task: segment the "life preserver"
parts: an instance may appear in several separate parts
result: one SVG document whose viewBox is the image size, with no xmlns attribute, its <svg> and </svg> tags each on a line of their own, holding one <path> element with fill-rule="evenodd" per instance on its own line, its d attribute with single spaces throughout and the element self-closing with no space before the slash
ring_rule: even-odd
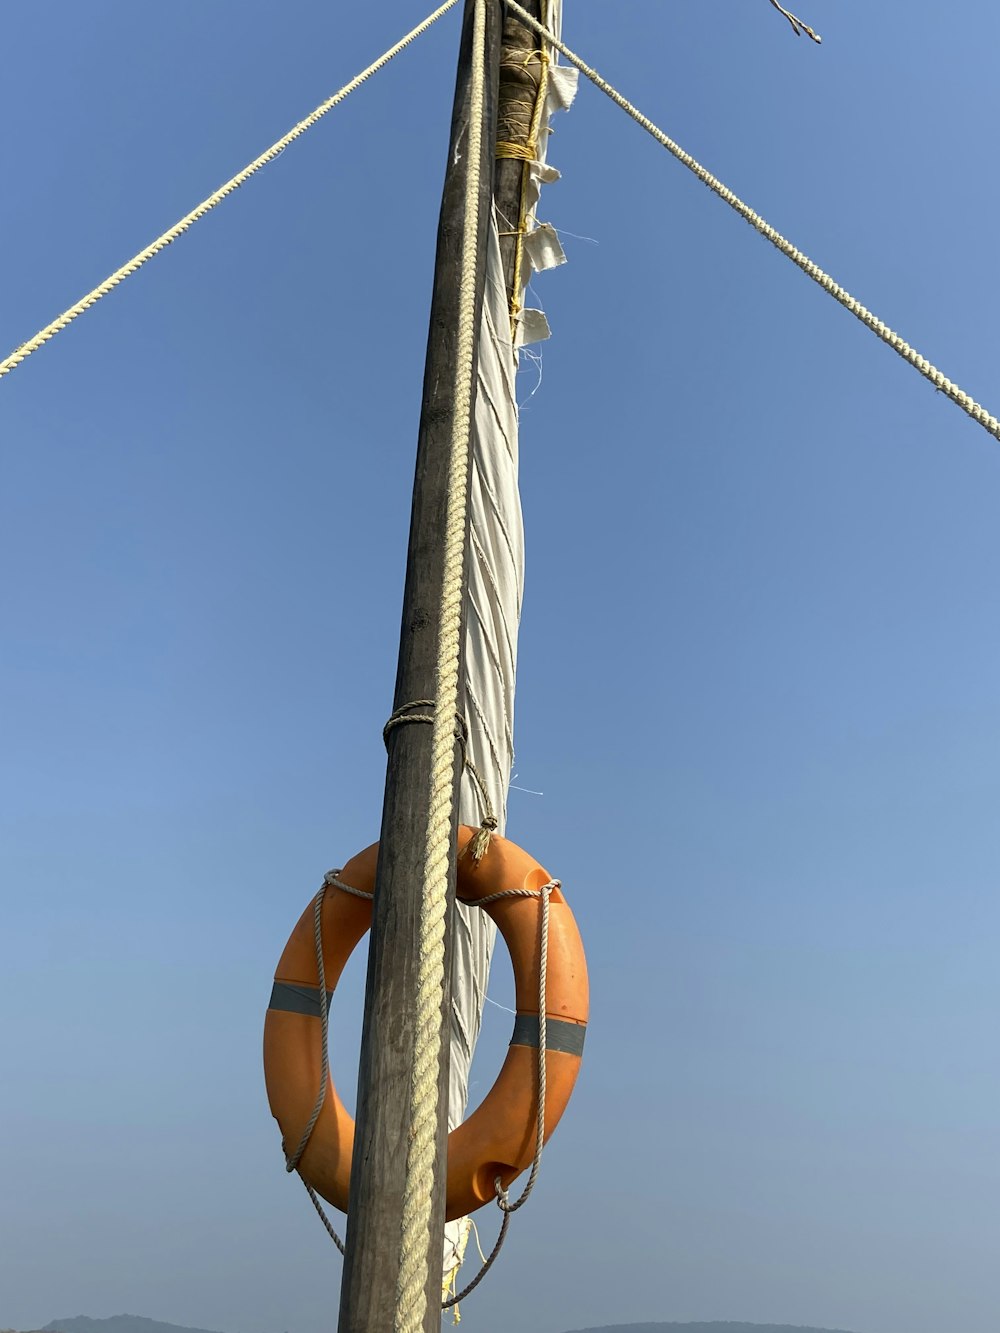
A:
<svg viewBox="0 0 1000 1333">
<path fill-rule="evenodd" d="M 533 1161 L 537 1124 L 539 953 L 540 906 L 538 897 L 504 897 L 485 906 L 508 946 L 514 970 L 517 1014 L 508 1054 L 493 1087 L 475 1112 L 449 1135 L 446 1214 L 449 1220 L 477 1209 L 495 1197 L 494 1179 L 499 1176 L 505 1188 Z M 320 1001 L 314 932 L 314 909 L 310 904 L 295 927 L 278 964 L 264 1032 L 264 1066 L 269 1103 L 290 1152 L 298 1142 L 313 1110 L 321 1074 Z M 589 1007 L 588 979 L 582 943 L 574 918 L 558 887 L 550 895 L 546 999 L 547 1016 L 545 1134 L 547 1140 L 565 1110 L 579 1071 Z M 347 1212 L 355 1125 L 329 1080 L 322 1110 L 297 1167 L 302 1176 L 326 1201 Z M 537 890 L 550 883 L 549 873 L 514 843 L 495 835 L 478 864 L 471 856 L 458 859 L 458 897 L 473 902 L 510 888 Z M 347 961 L 371 923 L 371 902 L 331 888 L 323 898 L 321 923 L 328 1004 Z M 342 882 L 370 893 L 374 888 L 378 849 L 377 842 L 349 861 L 340 874 Z M 458 838 L 460 853 L 476 831 L 463 825 Z"/>
</svg>

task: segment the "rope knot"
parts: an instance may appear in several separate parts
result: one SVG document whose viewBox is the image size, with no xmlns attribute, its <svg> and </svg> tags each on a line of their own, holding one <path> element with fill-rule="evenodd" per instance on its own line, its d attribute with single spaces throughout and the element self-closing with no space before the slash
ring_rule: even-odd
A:
<svg viewBox="0 0 1000 1333">
<path fill-rule="evenodd" d="M 477 865 L 489 849 L 492 837 L 498 826 L 498 820 L 494 814 L 488 813 L 483 817 L 480 827 L 467 845 L 465 851 Z"/>
<path fill-rule="evenodd" d="M 436 701 L 432 699 L 419 699 L 403 704 L 393 712 L 383 728 L 383 737 L 387 750 L 389 742 L 389 733 L 398 726 L 414 723 L 433 725 Z M 463 716 L 456 712 L 455 717 L 455 740 L 465 749 L 468 737 L 468 726 Z M 431 712 L 416 712 L 417 709 L 429 709 Z"/>
</svg>

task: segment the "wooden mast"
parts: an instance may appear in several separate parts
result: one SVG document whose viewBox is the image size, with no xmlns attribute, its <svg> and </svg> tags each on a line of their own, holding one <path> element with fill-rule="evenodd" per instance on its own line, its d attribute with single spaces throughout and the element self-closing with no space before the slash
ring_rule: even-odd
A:
<svg viewBox="0 0 1000 1333">
<path fill-rule="evenodd" d="M 388 734 L 388 760 L 368 968 L 358 1087 L 357 1118 L 339 1324 L 339 1333 L 388 1333 L 392 1328 L 400 1254 L 400 1222 L 406 1165 L 409 1086 L 415 1040 L 414 1014 L 431 754 L 431 726 L 417 724 L 394 727 Z M 464 200 L 467 186 L 474 0 L 466 0 L 448 157 L 440 217 L 416 463 L 394 708 L 435 697 L 438 610 L 443 580 L 443 541 L 449 448 L 454 410 L 453 394 Z M 424 1327 L 427 1333 L 440 1331 L 441 1262 L 445 1207 L 450 969 L 446 964 L 438 1106 L 438 1161 Z M 487 0 L 486 121 L 482 153 L 476 311 L 481 310 L 493 181 L 492 172 L 501 27 L 499 0 Z M 449 958 L 455 877 L 453 851 L 446 954 Z M 454 825 L 462 760 L 456 752 Z"/>
</svg>

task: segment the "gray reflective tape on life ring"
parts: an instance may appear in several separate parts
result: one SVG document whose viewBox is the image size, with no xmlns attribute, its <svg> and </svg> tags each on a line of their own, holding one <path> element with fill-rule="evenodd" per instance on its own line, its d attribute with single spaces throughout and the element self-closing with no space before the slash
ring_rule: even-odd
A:
<svg viewBox="0 0 1000 1333">
<path fill-rule="evenodd" d="M 268 1009 L 276 1011 L 294 1013 L 317 1018 L 321 1016 L 320 1003 L 320 992 L 318 987 L 274 981 Z M 326 991 L 327 1012 L 329 1010 L 333 991 Z"/>
<path fill-rule="evenodd" d="M 546 1026 L 546 1051 L 557 1051 L 582 1056 L 586 1032 L 586 1025 L 569 1021 L 547 1017 Z M 539 1020 L 536 1014 L 519 1014 L 516 1017 L 510 1044 L 535 1048 L 539 1047 Z"/>
</svg>

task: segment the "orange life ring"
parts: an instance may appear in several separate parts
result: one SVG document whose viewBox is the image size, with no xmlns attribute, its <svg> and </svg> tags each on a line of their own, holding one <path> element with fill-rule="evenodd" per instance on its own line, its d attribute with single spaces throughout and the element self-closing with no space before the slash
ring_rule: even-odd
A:
<svg viewBox="0 0 1000 1333">
<path fill-rule="evenodd" d="M 517 1014 L 508 1054 L 493 1087 L 476 1111 L 449 1135 L 446 1214 L 449 1220 L 477 1209 L 495 1197 L 494 1180 L 499 1175 L 505 1188 L 532 1162 L 536 1142 L 537 1118 L 539 955 L 539 898 L 503 897 L 485 906 L 508 946 L 514 970 Z M 278 964 L 264 1032 L 264 1067 L 269 1104 L 290 1150 L 299 1142 L 313 1109 L 321 1075 L 320 1001 L 314 934 L 314 909 L 310 904 L 295 927 Z M 549 1138 L 567 1106 L 579 1070 L 589 1007 L 588 977 L 581 938 L 569 907 L 558 888 L 551 891 L 548 942 L 545 1137 Z M 355 1125 L 329 1080 L 321 1112 L 297 1166 L 302 1176 L 326 1201 L 347 1212 Z M 480 862 L 461 856 L 458 862 L 458 896 L 472 903 L 509 888 L 537 890 L 550 883 L 549 873 L 514 843 L 495 835 Z M 323 897 L 321 923 L 328 1004 L 347 961 L 371 923 L 371 902 L 332 888 Z M 342 882 L 370 893 L 374 888 L 378 843 L 353 858 L 341 872 Z M 460 853 L 475 831 L 465 825 L 458 830 Z"/>
</svg>

